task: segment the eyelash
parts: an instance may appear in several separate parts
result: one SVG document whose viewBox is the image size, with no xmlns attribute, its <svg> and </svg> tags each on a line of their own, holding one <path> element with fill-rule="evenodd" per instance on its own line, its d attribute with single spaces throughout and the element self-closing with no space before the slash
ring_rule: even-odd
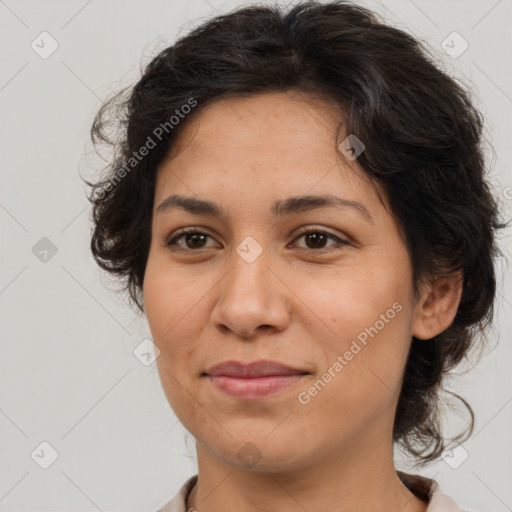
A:
<svg viewBox="0 0 512 512">
<path fill-rule="evenodd" d="M 198 252 L 209 248 L 191 249 L 184 249 L 176 245 L 176 242 L 189 234 L 200 234 L 208 236 L 212 239 L 211 235 L 196 228 L 185 228 L 178 233 L 172 236 L 165 242 L 165 246 L 169 247 L 172 251 L 191 252 Z M 312 234 L 319 234 L 326 235 L 327 237 L 332 239 L 342 246 L 349 245 L 349 242 L 340 238 L 329 232 L 321 229 L 303 228 L 294 240 L 294 242 L 305 235 Z M 331 252 L 330 248 L 313 249 L 301 248 L 301 250 L 317 254 L 323 254 Z"/>
</svg>

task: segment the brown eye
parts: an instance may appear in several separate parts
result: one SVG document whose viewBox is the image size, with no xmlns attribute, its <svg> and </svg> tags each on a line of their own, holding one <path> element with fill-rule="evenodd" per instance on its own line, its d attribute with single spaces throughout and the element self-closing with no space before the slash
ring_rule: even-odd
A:
<svg viewBox="0 0 512 512">
<path fill-rule="evenodd" d="M 329 237 L 322 233 L 315 232 L 313 233 L 309 233 L 304 235 L 306 244 L 310 248 L 316 249 L 320 248 L 324 248 L 325 243 L 327 242 Z"/>
<path fill-rule="evenodd" d="M 312 253 L 319 254 L 331 252 L 333 246 L 341 246 L 348 245 L 348 242 L 326 231 L 317 229 L 304 230 L 295 240 L 294 243 L 301 238 L 305 240 L 305 246 L 296 246 L 300 249 L 305 249 Z M 166 246 L 172 250 L 190 252 L 199 252 L 200 250 L 210 248 L 206 245 L 208 238 L 214 239 L 209 234 L 195 229 L 187 229 L 173 236 L 166 242 Z M 329 246 L 327 245 L 330 239 L 334 243 Z"/>
<path fill-rule="evenodd" d="M 206 239 L 208 235 L 204 236 L 206 235 L 199 233 L 188 233 L 184 235 L 185 243 L 186 243 L 188 248 L 192 248 L 195 249 L 199 248 L 203 248 Z"/>
<path fill-rule="evenodd" d="M 166 246 L 173 248 L 177 247 L 177 250 L 192 251 L 207 248 L 205 245 L 208 238 L 212 237 L 206 233 L 196 230 L 192 230 L 183 231 L 166 242 Z M 179 244 L 183 239 L 185 246 Z"/>
<path fill-rule="evenodd" d="M 337 242 L 328 247 L 339 245 L 343 246 L 348 244 L 348 242 L 326 231 L 315 229 L 310 229 L 302 232 L 295 240 L 304 239 L 306 246 L 298 248 L 303 248 L 315 253 L 331 252 L 332 251 L 325 247 L 329 239 Z"/>
</svg>

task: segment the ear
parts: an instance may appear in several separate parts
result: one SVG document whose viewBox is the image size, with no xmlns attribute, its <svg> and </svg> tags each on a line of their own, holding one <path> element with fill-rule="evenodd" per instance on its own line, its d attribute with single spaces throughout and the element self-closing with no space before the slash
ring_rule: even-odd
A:
<svg viewBox="0 0 512 512">
<path fill-rule="evenodd" d="M 452 323 L 457 311 L 462 293 L 462 287 L 463 277 L 462 270 L 446 276 L 438 277 L 425 284 L 421 293 L 420 298 L 415 308 L 413 323 L 413 334 L 416 338 L 425 340 L 430 339 L 447 329 Z"/>
</svg>

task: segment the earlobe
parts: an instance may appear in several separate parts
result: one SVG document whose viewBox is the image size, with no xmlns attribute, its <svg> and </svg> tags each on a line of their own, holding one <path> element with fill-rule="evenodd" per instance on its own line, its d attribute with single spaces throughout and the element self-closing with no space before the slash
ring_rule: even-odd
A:
<svg viewBox="0 0 512 512">
<path fill-rule="evenodd" d="M 462 293 L 463 279 L 462 270 L 449 275 L 435 278 L 430 283 L 426 285 L 416 306 L 415 311 L 415 316 L 413 322 L 413 334 L 416 338 L 425 340 L 430 339 L 447 329 L 451 324 L 456 315 Z"/>
</svg>

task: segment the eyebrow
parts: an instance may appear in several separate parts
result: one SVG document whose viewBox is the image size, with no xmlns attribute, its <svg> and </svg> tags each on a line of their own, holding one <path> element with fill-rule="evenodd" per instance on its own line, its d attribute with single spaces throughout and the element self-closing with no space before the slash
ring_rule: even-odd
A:
<svg viewBox="0 0 512 512">
<path fill-rule="evenodd" d="M 344 199 L 332 194 L 324 195 L 305 195 L 290 197 L 286 199 L 273 202 L 270 207 L 270 211 L 273 216 L 281 218 L 292 214 L 319 208 L 334 207 L 346 209 L 350 209 L 357 213 L 369 223 L 373 223 L 373 218 L 365 205 L 357 201 Z M 163 213 L 177 208 L 196 215 L 208 216 L 227 220 L 227 215 L 224 209 L 219 205 L 211 201 L 174 194 L 166 198 L 155 210 L 159 213 Z"/>
</svg>

